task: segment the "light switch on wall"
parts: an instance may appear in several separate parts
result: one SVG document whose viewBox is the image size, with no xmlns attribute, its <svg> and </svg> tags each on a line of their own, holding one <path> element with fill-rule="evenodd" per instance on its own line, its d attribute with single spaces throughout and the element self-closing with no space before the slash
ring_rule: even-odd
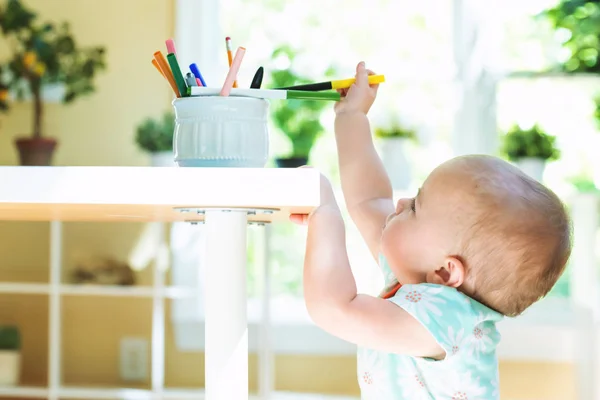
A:
<svg viewBox="0 0 600 400">
<path fill-rule="evenodd" d="M 121 339 L 120 346 L 120 375 L 123 380 L 128 381 L 146 381 L 148 373 L 147 369 L 148 359 L 148 339 L 137 337 L 125 337 Z"/>
</svg>

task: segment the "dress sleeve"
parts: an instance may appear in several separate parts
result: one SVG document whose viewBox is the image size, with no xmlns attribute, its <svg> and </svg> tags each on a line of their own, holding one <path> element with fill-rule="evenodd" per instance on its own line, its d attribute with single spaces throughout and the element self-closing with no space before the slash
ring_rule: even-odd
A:
<svg viewBox="0 0 600 400">
<path fill-rule="evenodd" d="M 402 286 L 394 296 L 389 300 L 402 308 L 421 323 L 431 334 L 446 353 L 446 358 L 463 355 L 477 356 L 494 353 L 500 337 L 495 325 L 502 317 L 500 314 L 477 302 L 454 288 L 441 285 L 427 284 L 410 284 Z"/>
</svg>

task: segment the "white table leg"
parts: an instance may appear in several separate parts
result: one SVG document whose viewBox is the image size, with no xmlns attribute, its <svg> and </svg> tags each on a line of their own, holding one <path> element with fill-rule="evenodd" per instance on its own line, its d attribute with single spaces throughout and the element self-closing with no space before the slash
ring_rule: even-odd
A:
<svg viewBox="0 0 600 400">
<path fill-rule="evenodd" d="M 248 400 L 248 346 L 246 268 L 246 241 L 247 215 L 245 211 L 208 210 L 205 214 L 206 240 L 205 331 L 205 383 L 207 400 Z"/>
<path fill-rule="evenodd" d="M 258 388 L 260 400 L 270 400 L 274 389 L 274 369 L 273 371 L 274 357 L 272 343 L 271 308 L 270 310 L 271 300 L 270 246 L 270 241 L 271 225 L 265 225 L 262 237 L 262 263 L 263 267 L 262 274 L 262 283 L 261 287 L 262 293 L 262 314 L 261 312 L 262 319 L 259 325 L 259 355 L 258 359 L 259 363 L 259 381 Z"/>
</svg>

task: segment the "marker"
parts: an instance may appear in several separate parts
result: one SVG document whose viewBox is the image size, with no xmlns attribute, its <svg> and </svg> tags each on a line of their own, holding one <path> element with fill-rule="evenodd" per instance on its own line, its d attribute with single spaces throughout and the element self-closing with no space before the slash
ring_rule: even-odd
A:
<svg viewBox="0 0 600 400">
<path fill-rule="evenodd" d="M 179 90 L 174 77 L 168 63 L 161 51 L 156 51 L 154 54 L 154 58 L 163 74 L 166 78 L 174 92 L 177 97 L 181 97 Z"/>
<path fill-rule="evenodd" d="M 351 87 L 355 83 L 356 79 L 354 78 L 349 78 L 351 79 L 337 80 L 308 84 L 279 88 L 283 90 L 294 90 L 317 91 L 337 89 L 345 89 Z M 385 82 L 385 75 L 369 75 L 368 80 L 370 85 L 379 84 Z"/>
<path fill-rule="evenodd" d="M 292 99 L 305 100 L 318 100 L 339 101 L 341 97 L 340 93 L 334 91 L 322 92 L 299 91 L 289 90 L 263 89 L 253 89 L 231 88 L 228 96 L 245 97 L 280 100 Z M 217 88 L 210 88 L 193 86 L 187 89 L 190 96 L 195 96 L 199 97 L 204 96 L 215 96 L 220 95 L 220 90 Z"/>
<path fill-rule="evenodd" d="M 207 86 L 206 83 L 203 78 L 198 67 L 195 63 L 191 63 L 189 67 L 194 76 L 199 79 L 201 83 L 199 86 Z"/>
<path fill-rule="evenodd" d="M 171 54 L 171 53 L 176 55 L 176 51 L 174 41 L 173 39 L 169 39 L 165 41 L 167 49 L 167 54 Z"/>
<path fill-rule="evenodd" d="M 230 69 L 232 65 L 232 60 L 233 60 L 232 56 L 231 39 L 230 37 L 226 37 L 225 41 L 226 43 L 226 48 L 228 59 L 228 65 Z M 234 80 L 233 85 L 234 88 L 237 88 L 237 82 L 238 81 Z"/>
<path fill-rule="evenodd" d="M 220 92 L 220 96 L 228 96 L 233 84 L 233 83 L 237 76 L 243 58 L 246 50 L 244 47 L 238 47 L 234 59 L 233 59 L 231 68 L 229 70 L 222 88 Z"/>
<path fill-rule="evenodd" d="M 251 83 L 250 88 L 255 89 L 260 89 L 263 78 L 264 70 L 263 66 L 259 67 L 254 76 Z"/>
<path fill-rule="evenodd" d="M 188 72 L 185 79 L 188 86 L 191 87 L 193 86 L 197 86 L 197 81 L 193 74 L 189 72 Z"/>
<path fill-rule="evenodd" d="M 166 78 L 165 74 L 164 74 L 160 68 L 156 59 L 152 59 L 152 63 L 153 65 L 163 77 L 164 78 Z"/>
<path fill-rule="evenodd" d="M 168 61 L 180 94 L 182 97 L 187 96 L 187 86 L 176 58 L 175 54 L 171 53 L 166 56 Z"/>
</svg>

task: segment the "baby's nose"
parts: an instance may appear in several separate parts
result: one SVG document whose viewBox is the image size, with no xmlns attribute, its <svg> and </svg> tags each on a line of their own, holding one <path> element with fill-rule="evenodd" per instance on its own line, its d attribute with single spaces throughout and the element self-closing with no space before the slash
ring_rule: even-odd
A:
<svg viewBox="0 0 600 400">
<path fill-rule="evenodd" d="M 409 199 L 401 199 L 397 202 L 396 209 L 396 214 L 400 214 L 405 209 L 407 204 L 408 204 Z"/>
</svg>

